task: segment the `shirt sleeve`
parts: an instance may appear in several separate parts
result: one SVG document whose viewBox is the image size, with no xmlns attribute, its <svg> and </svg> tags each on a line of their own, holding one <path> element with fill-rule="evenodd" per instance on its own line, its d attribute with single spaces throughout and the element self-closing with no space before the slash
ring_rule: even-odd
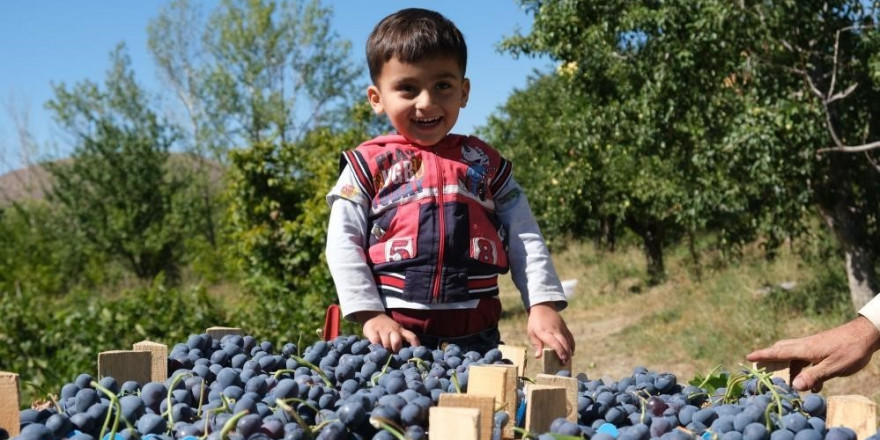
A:
<svg viewBox="0 0 880 440">
<path fill-rule="evenodd" d="M 368 236 L 367 223 L 370 202 L 366 195 L 359 191 L 355 181 L 355 177 L 349 166 L 345 167 L 333 188 L 325 198 L 331 207 L 325 253 L 332 278 L 333 278 L 343 315 L 346 319 L 351 320 L 354 313 L 362 311 L 384 311 L 385 309 L 366 259 L 365 250 Z"/>
<path fill-rule="evenodd" d="M 520 292 L 523 303 L 527 309 L 536 304 L 553 302 L 558 310 L 564 309 L 568 304 L 560 281 L 542 234 L 529 206 L 525 193 L 512 176 L 495 197 L 496 212 L 508 236 L 508 258 L 513 282 Z"/>
<path fill-rule="evenodd" d="M 858 313 L 868 319 L 874 326 L 880 330 L 880 295 L 878 295 L 873 298 L 865 305 L 860 309 Z"/>
</svg>

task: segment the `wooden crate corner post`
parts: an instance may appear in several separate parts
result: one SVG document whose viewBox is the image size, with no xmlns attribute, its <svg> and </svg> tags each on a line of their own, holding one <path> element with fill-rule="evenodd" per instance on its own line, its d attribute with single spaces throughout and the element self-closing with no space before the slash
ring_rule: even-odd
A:
<svg viewBox="0 0 880 440">
<path fill-rule="evenodd" d="M 19 375 L 15 373 L 0 371 L 0 428 L 5 429 L 11 439 L 20 434 L 20 382 Z"/>
<path fill-rule="evenodd" d="M 578 381 L 576 378 L 557 376 L 549 374 L 538 374 L 536 378 L 536 384 L 564 388 L 566 391 L 566 405 L 567 413 L 566 417 L 569 421 L 578 422 Z"/>
<path fill-rule="evenodd" d="M 753 363 L 753 368 L 757 370 L 764 369 L 767 373 L 772 373 L 772 377 L 777 377 L 782 379 L 787 384 L 791 384 L 790 366 L 790 362 L 786 361 L 768 362 L 770 361 L 761 361 Z"/>
<path fill-rule="evenodd" d="M 502 358 L 510 360 L 517 368 L 517 375 L 521 377 L 525 376 L 525 369 L 527 366 L 527 350 L 525 347 L 506 345 L 502 344 L 497 347 L 502 354 Z"/>
<path fill-rule="evenodd" d="M 133 344 L 133 351 L 140 351 L 149 352 L 151 356 L 151 381 L 156 382 L 164 382 L 168 377 L 168 347 L 162 344 L 146 340 Z"/>
<path fill-rule="evenodd" d="M 242 335 L 242 329 L 237 327 L 226 327 L 214 326 L 206 329 L 206 333 L 214 339 L 219 340 L 224 336 L 232 334 L 235 335 Z"/>
<path fill-rule="evenodd" d="M 496 408 L 508 412 L 511 422 L 507 424 L 502 432 L 502 438 L 513 438 L 514 434 L 513 428 L 517 406 L 517 367 L 513 365 L 499 365 L 473 365 L 469 367 L 469 373 L 467 395 L 490 396 L 494 397 L 496 404 Z M 492 416 L 494 420 L 494 410 Z"/>
<path fill-rule="evenodd" d="M 480 414 L 480 410 L 476 408 L 444 407 L 434 406 L 429 408 L 429 414 L 428 433 L 431 439 L 480 440 L 480 429 L 479 424 Z"/>
<path fill-rule="evenodd" d="M 151 352 L 130 350 L 116 350 L 99 353 L 98 358 L 98 379 L 105 377 L 112 377 L 121 383 L 131 380 L 143 384 L 147 383 L 151 381 L 152 367 L 152 356 Z"/>
<path fill-rule="evenodd" d="M 444 393 L 439 396 L 438 407 L 473 408 L 480 409 L 479 432 L 480 434 L 479 439 L 491 439 L 494 424 L 495 402 L 494 396 L 489 396 L 470 394 Z"/>
<path fill-rule="evenodd" d="M 527 404 L 525 422 L 525 429 L 530 432 L 549 432 L 551 423 L 557 418 L 567 416 L 566 388 L 555 386 L 533 384 L 527 388 Z"/>
<path fill-rule="evenodd" d="M 877 432 L 877 411 L 876 404 L 870 399 L 861 395 L 840 395 L 828 397 L 826 428 L 839 427 L 848 427 L 856 432 L 858 440 L 864 440 Z"/>
<path fill-rule="evenodd" d="M 553 349 L 548 348 L 544 348 L 541 356 L 542 366 L 541 371 L 542 373 L 555 375 L 559 370 L 567 370 L 571 373 L 572 365 L 572 360 L 568 359 L 566 362 L 562 362 Z"/>
</svg>

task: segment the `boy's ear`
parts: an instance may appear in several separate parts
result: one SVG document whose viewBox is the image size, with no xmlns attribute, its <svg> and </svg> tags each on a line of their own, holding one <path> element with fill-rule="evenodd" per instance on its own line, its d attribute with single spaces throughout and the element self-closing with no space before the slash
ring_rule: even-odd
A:
<svg viewBox="0 0 880 440">
<path fill-rule="evenodd" d="M 470 86 L 470 82 L 468 78 L 463 79 L 462 88 L 462 96 L 460 108 L 465 108 L 469 97 Z"/>
<path fill-rule="evenodd" d="M 376 115 L 384 113 L 384 109 L 381 98 L 381 94 L 378 88 L 374 85 L 370 85 L 367 90 L 367 94 L 368 100 Z"/>
</svg>

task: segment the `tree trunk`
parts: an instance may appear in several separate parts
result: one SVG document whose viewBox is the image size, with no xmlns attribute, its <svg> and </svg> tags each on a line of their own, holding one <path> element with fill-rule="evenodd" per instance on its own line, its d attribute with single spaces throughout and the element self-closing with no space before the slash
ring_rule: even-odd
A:
<svg viewBox="0 0 880 440">
<path fill-rule="evenodd" d="M 642 238 L 646 261 L 648 277 L 648 283 L 651 285 L 657 285 L 665 279 L 665 269 L 663 259 L 663 254 L 664 228 L 661 222 L 654 222 L 642 223 L 628 217 L 625 222 L 626 226 Z"/>
<path fill-rule="evenodd" d="M 663 281 L 665 277 L 665 269 L 663 259 L 663 251 L 662 247 L 663 239 L 663 228 L 656 225 L 650 225 L 646 230 L 644 237 L 643 235 L 644 246 L 650 285 L 656 285 Z"/>
<path fill-rule="evenodd" d="M 852 302 L 856 311 L 872 299 L 876 293 L 880 290 L 875 268 L 876 255 L 870 245 L 870 240 L 867 233 L 864 218 L 858 208 L 840 200 L 829 206 L 818 206 L 824 221 L 834 234 L 845 256 L 846 272 Z"/>
<path fill-rule="evenodd" d="M 615 250 L 616 244 L 616 222 L 617 218 L 613 215 L 602 216 L 600 220 L 600 230 L 596 236 L 594 241 L 594 245 L 597 250 L 612 252 Z"/>
</svg>

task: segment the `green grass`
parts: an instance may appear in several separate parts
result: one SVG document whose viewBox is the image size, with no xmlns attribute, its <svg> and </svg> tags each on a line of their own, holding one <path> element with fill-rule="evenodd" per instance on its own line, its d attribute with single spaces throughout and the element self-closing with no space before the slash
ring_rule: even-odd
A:
<svg viewBox="0 0 880 440">
<path fill-rule="evenodd" d="M 643 253 L 634 243 L 622 246 L 615 252 L 598 252 L 588 243 L 570 243 L 566 249 L 552 255 L 561 279 L 578 278 L 577 292 L 563 315 L 573 332 L 578 345 L 574 369 L 595 376 L 620 377 L 639 365 L 680 374 L 689 379 L 696 373 L 704 373 L 719 365 L 730 371 L 745 363 L 745 354 L 779 339 L 805 335 L 839 324 L 853 317 L 842 261 L 818 257 L 814 251 L 803 255 L 795 251 L 812 248 L 805 246 L 790 246 L 780 250 L 773 260 L 767 259 L 759 244 L 745 247 L 735 259 L 730 259 L 711 249 L 711 239 L 704 239 L 697 244 L 701 262 L 697 271 L 689 249 L 684 246 L 667 249 L 664 255 L 667 269 L 666 281 L 656 286 L 648 285 Z M 529 344 L 523 334 L 526 318 L 513 283 L 502 284 L 502 296 L 506 312 L 502 324 L 502 335 L 512 343 Z"/>
</svg>

